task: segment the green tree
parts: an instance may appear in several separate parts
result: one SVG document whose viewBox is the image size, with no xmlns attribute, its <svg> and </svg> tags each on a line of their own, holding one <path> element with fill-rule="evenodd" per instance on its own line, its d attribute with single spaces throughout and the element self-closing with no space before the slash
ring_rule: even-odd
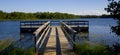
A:
<svg viewBox="0 0 120 55">
<path fill-rule="evenodd" d="M 119 20 L 120 20 L 120 0 L 108 0 L 109 4 L 108 3 L 107 8 L 104 9 L 109 13 L 115 18 Z"/>
<path fill-rule="evenodd" d="M 118 21 L 118 25 L 117 26 L 113 26 L 111 27 L 112 31 L 113 32 L 114 32 L 118 35 L 120 35 L 120 0 L 108 0 L 109 2 L 108 6 L 106 6 L 108 7 L 104 9 L 113 16 L 113 18 L 117 19 Z"/>
<path fill-rule="evenodd" d="M 18 12 L 9 12 L 11 13 L 4 12 L 0 10 L 0 20 L 25 20 L 38 19 L 67 19 L 80 18 L 80 17 L 83 18 L 97 18 L 100 16 L 92 15 L 85 15 L 85 16 L 70 14 L 66 13 L 54 12 L 40 12 L 32 13 Z"/>
<path fill-rule="evenodd" d="M 6 12 L 4 12 L 0 10 L 0 19 L 4 19 L 6 16 Z"/>
</svg>

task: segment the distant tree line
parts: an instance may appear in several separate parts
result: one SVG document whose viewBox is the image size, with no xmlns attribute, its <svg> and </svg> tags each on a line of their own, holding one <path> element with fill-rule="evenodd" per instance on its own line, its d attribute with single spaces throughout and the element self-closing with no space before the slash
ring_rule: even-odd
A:
<svg viewBox="0 0 120 55">
<path fill-rule="evenodd" d="M 79 16 L 77 15 L 64 13 L 54 12 L 56 13 L 44 12 L 40 12 L 32 13 L 18 12 L 13 12 L 9 13 L 1 11 L 0 12 L 0 19 L 3 20 L 8 20 L 6 19 L 11 20 L 16 20 L 29 19 L 64 19 L 75 18 L 79 18 Z"/>
<path fill-rule="evenodd" d="M 82 15 L 77 15 L 65 13 L 55 12 L 56 13 L 48 12 L 40 12 L 32 13 L 18 12 L 13 12 L 7 13 L 9 12 L 4 12 L 0 10 L 0 20 L 25 20 L 38 19 L 64 19 L 77 18 L 98 18 L 103 17 L 101 18 L 108 17 L 107 15 L 102 16 L 92 15 L 84 15 L 86 16 Z"/>
<path fill-rule="evenodd" d="M 111 18 L 113 16 L 104 14 L 102 15 L 79 15 L 80 18 Z"/>
</svg>

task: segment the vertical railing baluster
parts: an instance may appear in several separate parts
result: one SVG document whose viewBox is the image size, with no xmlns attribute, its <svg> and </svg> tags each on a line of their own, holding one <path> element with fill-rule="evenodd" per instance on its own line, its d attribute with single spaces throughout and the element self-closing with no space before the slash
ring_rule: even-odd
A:
<svg viewBox="0 0 120 55">
<path fill-rule="evenodd" d="M 37 52 L 36 41 L 36 36 L 37 35 L 33 34 L 34 38 L 34 46 L 35 52 Z"/>
</svg>

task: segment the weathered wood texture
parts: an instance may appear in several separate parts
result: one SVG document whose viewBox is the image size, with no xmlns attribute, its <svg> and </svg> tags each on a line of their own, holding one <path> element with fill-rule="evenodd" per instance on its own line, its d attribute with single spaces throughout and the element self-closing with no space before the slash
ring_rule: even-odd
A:
<svg viewBox="0 0 120 55">
<path fill-rule="evenodd" d="M 41 43 L 45 37 L 45 35 L 47 31 L 48 29 L 49 31 L 50 26 L 50 22 L 49 21 L 45 23 L 41 26 L 34 32 L 33 31 L 34 36 L 35 48 L 35 52 L 39 50 Z"/>
<path fill-rule="evenodd" d="M 45 23 L 36 30 L 33 34 L 35 34 L 36 37 L 44 28 L 50 24 L 50 21 L 49 21 Z"/>
<path fill-rule="evenodd" d="M 78 31 L 76 31 L 66 24 L 67 23 L 61 22 L 61 27 L 68 39 L 71 44 L 72 49 L 74 49 L 75 41 L 75 36 L 77 32 Z"/>
<path fill-rule="evenodd" d="M 62 55 L 74 55 L 73 51 L 72 53 L 72 47 L 71 49 L 70 44 L 65 35 L 60 27 L 57 27 L 59 40 L 60 40 L 60 44 L 61 48 L 60 46 Z"/>
<path fill-rule="evenodd" d="M 56 55 L 56 31 L 55 27 L 52 27 L 51 33 L 49 37 L 48 44 L 47 42 L 46 48 L 44 54 L 45 55 Z"/>
</svg>

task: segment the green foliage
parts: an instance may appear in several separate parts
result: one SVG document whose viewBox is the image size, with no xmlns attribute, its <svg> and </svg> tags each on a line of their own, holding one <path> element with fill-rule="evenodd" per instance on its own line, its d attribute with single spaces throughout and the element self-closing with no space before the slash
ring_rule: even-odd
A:
<svg viewBox="0 0 120 55">
<path fill-rule="evenodd" d="M 77 15 L 65 13 L 55 12 L 54 13 L 50 12 L 40 12 L 32 13 L 18 12 L 13 12 L 9 13 L 1 11 L 0 12 L 0 20 L 32 20 L 45 19 L 65 19 L 78 18 L 97 18 L 101 17 L 101 16 L 93 15 Z M 106 16 L 102 16 L 102 19 L 103 18 Z"/>
<path fill-rule="evenodd" d="M 22 12 L 17 12 L 5 13 L 7 12 L 0 11 L 0 20 L 26 20 L 39 19 L 66 19 L 75 18 L 79 18 L 79 16 L 71 14 L 64 13 L 54 12 L 56 13 L 44 12 L 28 13 Z"/>
<path fill-rule="evenodd" d="M 34 48 L 27 49 L 19 48 L 15 48 L 14 46 L 14 48 L 8 51 L 2 51 L 2 53 L 0 53 L 0 55 L 36 55 L 38 54 L 34 52 Z"/>
<path fill-rule="evenodd" d="M 56 13 L 44 12 L 37 12 L 33 15 L 35 15 L 35 17 L 39 19 L 39 18 L 44 19 L 62 19 L 73 18 L 77 18 L 79 16 L 76 15 L 64 13 L 54 12 Z"/>
<path fill-rule="evenodd" d="M 2 40 L 0 40 L 0 55 L 36 55 L 38 54 L 34 52 L 34 48 L 27 49 L 14 47 L 12 39 L 7 39 L 9 38 Z"/>
<path fill-rule="evenodd" d="M 82 43 L 80 44 L 76 43 L 75 46 L 75 51 L 76 55 L 110 55 L 110 53 L 106 46 L 92 43 Z"/>
<path fill-rule="evenodd" d="M 1 41 L 0 42 L 0 51 L 1 51 L 8 47 L 12 44 L 12 40 L 10 39 L 5 39 Z"/>
<path fill-rule="evenodd" d="M 0 20 L 4 19 L 6 16 L 6 12 L 0 11 Z"/>
<path fill-rule="evenodd" d="M 109 5 L 108 3 L 107 8 L 105 8 L 106 11 L 112 15 L 113 15 L 113 17 L 119 20 L 120 20 L 120 0 L 107 0 L 109 1 Z"/>
<path fill-rule="evenodd" d="M 80 15 L 81 18 L 99 18 L 101 16 L 93 15 Z"/>
<path fill-rule="evenodd" d="M 2 41 L 0 39 L 0 45 Z"/>
<path fill-rule="evenodd" d="M 38 55 L 34 52 L 34 48 L 28 49 L 28 50 L 20 48 L 15 48 L 13 49 L 7 53 L 3 55 Z"/>
</svg>

